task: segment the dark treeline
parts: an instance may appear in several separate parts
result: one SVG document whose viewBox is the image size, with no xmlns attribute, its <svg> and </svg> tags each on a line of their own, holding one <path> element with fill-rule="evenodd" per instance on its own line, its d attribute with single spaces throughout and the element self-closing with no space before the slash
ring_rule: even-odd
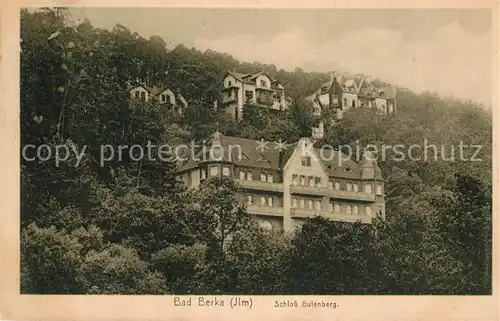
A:
<svg viewBox="0 0 500 321">
<path fill-rule="evenodd" d="M 238 198 L 238 188 L 233 182 L 217 178 L 211 179 L 197 191 L 188 190 L 176 180 L 174 164 L 144 160 L 134 161 L 127 156 L 100 164 L 100 145 L 171 144 L 203 139 L 217 127 L 226 134 L 252 138 L 285 139 L 289 142 L 310 134 L 310 127 L 315 121 L 308 106 L 300 99 L 316 90 L 327 77 L 326 73 L 277 70 L 275 66 L 239 62 L 229 55 L 187 48 L 181 45 L 169 49 L 160 37 L 144 38 L 122 26 L 107 30 L 96 29 L 88 20 L 76 26 L 65 23 L 65 9 L 44 9 L 33 12 L 21 11 L 21 144 L 69 145 L 79 150 L 87 146 L 83 160 L 75 167 L 78 160 L 72 157 L 58 166 L 52 161 L 21 161 L 21 288 L 23 293 L 89 293 L 98 294 L 223 293 L 406 294 L 491 294 L 491 115 L 471 102 L 445 100 L 431 93 L 415 94 L 405 89 L 398 92 L 398 114 L 389 117 L 374 117 L 371 111 L 357 110 L 348 113 L 341 124 L 327 126 L 324 142 L 331 145 L 398 144 L 423 144 L 424 139 L 438 148 L 436 161 L 419 161 L 386 159 L 379 162 L 386 179 L 387 218 L 370 226 L 332 222 L 320 218 L 310 219 L 294 236 L 262 231 L 250 219 Z M 218 98 L 221 79 L 228 70 L 247 72 L 263 70 L 280 79 L 289 93 L 293 93 L 294 103 L 289 112 L 283 115 L 249 112 L 241 123 L 236 123 L 213 109 L 213 101 Z M 182 92 L 189 102 L 189 110 L 183 119 L 176 117 L 158 105 L 145 106 L 127 102 L 126 83 L 135 81 L 167 85 Z M 479 155 L 481 162 L 461 161 L 458 157 L 460 141 L 468 145 L 483 145 Z M 451 145 L 455 145 L 455 160 L 443 160 L 442 153 L 449 159 Z M 465 157 L 471 157 L 475 149 L 464 148 Z"/>
</svg>

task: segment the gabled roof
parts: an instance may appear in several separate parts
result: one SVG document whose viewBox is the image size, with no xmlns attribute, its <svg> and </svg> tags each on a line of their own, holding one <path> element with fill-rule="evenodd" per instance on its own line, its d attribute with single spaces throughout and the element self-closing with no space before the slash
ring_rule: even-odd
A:
<svg viewBox="0 0 500 321">
<path fill-rule="evenodd" d="M 260 75 L 264 75 L 268 77 L 272 83 L 279 82 L 277 79 L 275 79 L 265 72 L 263 71 L 252 74 L 245 74 L 232 71 L 228 71 L 224 77 L 224 78 L 228 76 L 226 75 L 230 75 L 232 76 L 241 82 L 247 83 L 250 84 L 255 84 L 255 79 Z"/>
<path fill-rule="evenodd" d="M 195 154 L 195 159 L 199 159 L 201 161 L 198 161 L 191 159 L 184 164 L 179 168 L 179 171 L 183 171 L 189 169 L 198 167 L 198 163 L 209 161 L 216 161 L 232 163 L 242 166 L 266 168 L 271 169 L 280 169 L 280 152 L 271 144 L 269 142 L 267 148 L 259 149 L 258 140 L 227 136 L 218 133 L 221 148 L 224 152 L 222 159 L 218 158 L 215 160 L 210 158 L 210 155 L 203 155 L 201 150 Z M 214 134 L 209 142 L 207 142 L 206 150 L 209 151 L 211 145 L 214 141 Z M 241 154 L 245 155 L 240 158 Z M 263 161 L 263 157 L 266 161 Z"/>
<path fill-rule="evenodd" d="M 249 74 L 244 74 L 232 71 L 228 71 L 224 77 L 225 78 L 229 75 L 233 76 L 236 79 L 241 82 L 251 84 L 253 83 L 248 79 Z"/>
<path fill-rule="evenodd" d="M 361 172 L 360 167 L 358 163 L 351 159 L 347 159 L 347 155 L 341 152 L 329 149 L 325 149 L 321 152 L 324 158 L 322 160 L 329 175 L 340 178 L 355 179 L 361 179 Z M 320 153 L 320 149 L 316 149 L 318 153 Z M 347 171 L 348 168 L 351 171 Z"/>
<path fill-rule="evenodd" d="M 127 90 L 129 91 L 136 88 L 140 87 L 146 90 L 151 93 L 151 87 L 146 86 L 141 84 L 130 84 L 128 85 L 127 86 Z"/>
<path fill-rule="evenodd" d="M 274 143 L 268 143 L 268 147 L 260 150 L 258 140 L 236 137 L 226 136 L 216 132 L 207 143 L 205 150 L 209 152 L 211 144 L 220 143 L 221 148 L 224 152 L 223 157 L 211 160 L 210 155 L 203 155 L 203 148 L 195 153 L 195 157 L 190 159 L 182 164 L 177 164 L 180 172 L 199 167 L 199 163 L 210 162 L 221 162 L 230 163 L 241 166 L 280 170 L 283 168 L 298 146 L 298 142 L 287 144 L 287 148 L 280 151 Z M 315 148 L 328 175 L 339 178 L 354 179 L 361 179 L 361 165 L 351 159 L 348 159 L 346 154 L 328 149 L 323 149 Z M 377 166 L 376 173 L 381 178 L 380 170 Z M 190 150 L 186 150 L 186 157 L 190 157 Z M 239 159 L 238 155 L 245 155 Z"/>
<path fill-rule="evenodd" d="M 249 75 L 249 79 L 253 80 L 257 78 L 258 76 L 263 75 L 264 75 L 269 78 L 271 82 L 275 82 L 276 80 L 268 74 L 265 72 L 261 71 L 251 75 Z"/>
</svg>

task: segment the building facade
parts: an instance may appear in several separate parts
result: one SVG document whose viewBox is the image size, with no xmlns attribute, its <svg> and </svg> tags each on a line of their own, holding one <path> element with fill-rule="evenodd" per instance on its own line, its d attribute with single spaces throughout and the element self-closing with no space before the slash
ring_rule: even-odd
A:
<svg viewBox="0 0 500 321">
<path fill-rule="evenodd" d="M 331 72 L 329 81 L 323 84 L 321 88 L 311 95 L 305 98 L 313 104 L 313 112 L 315 116 L 321 117 L 327 107 L 337 119 L 342 119 L 344 112 L 350 109 L 359 108 L 375 108 L 379 114 L 392 114 L 396 112 L 396 90 L 395 86 L 378 87 L 374 85 L 369 77 L 362 75 L 357 75 L 353 76 L 346 73 L 339 73 Z M 317 127 L 312 129 L 312 137 L 316 139 L 321 139 L 324 134 L 324 119 Z"/>
<path fill-rule="evenodd" d="M 223 79 L 223 84 L 221 102 L 225 109 L 235 119 L 243 119 L 244 105 L 248 103 L 255 106 L 275 110 L 284 110 L 288 108 L 288 103 L 283 85 L 277 80 L 272 78 L 264 72 L 260 72 L 255 74 L 244 74 L 233 72 L 228 72 Z"/>
<path fill-rule="evenodd" d="M 154 86 L 152 87 L 138 84 L 128 86 L 128 90 L 131 100 L 139 100 L 152 103 L 156 103 L 163 104 L 167 106 L 173 111 L 177 114 L 183 115 L 188 107 L 188 103 L 184 98 L 179 92 L 175 92 L 170 89 L 166 87 L 158 87 Z"/>
<path fill-rule="evenodd" d="M 298 142 L 290 145 L 285 149 L 279 150 L 272 147 L 262 150 L 256 149 L 258 143 L 254 140 L 225 136 L 216 131 L 205 150 L 198 152 L 195 157 L 178 166 L 178 177 L 188 186 L 197 187 L 206 179 L 212 176 L 222 175 L 236 180 L 242 191 L 243 202 L 247 205 L 247 210 L 264 228 L 292 232 L 303 224 L 305 218 L 319 215 L 332 220 L 351 222 L 360 221 L 369 225 L 377 214 L 385 215 L 384 181 L 376 161 L 367 156 L 359 163 L 347 158 L 345 154 L 332 150 L 323 150 L 313 147 L 310 138 L 303 138 Z M 218 156 L 208 155 L 207 149 L 221 151 Z M 205 158 L 203 152 L 207 153 Z"/>
</svg>

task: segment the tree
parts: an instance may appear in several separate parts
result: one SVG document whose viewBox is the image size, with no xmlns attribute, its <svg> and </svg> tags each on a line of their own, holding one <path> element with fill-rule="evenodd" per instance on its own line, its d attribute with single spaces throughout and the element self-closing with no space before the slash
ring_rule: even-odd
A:
<svg viewBox="0 0 500 321">
<path fill-rule="evenodd" d="M 223 257 L 225 252 L 225 247 L 235 234 L 244 230 L 251 224 L 250 217 L 241 203 L 240 197 L 238 194 L 238 187 L 234 181 L 225 177 L 212 177 L 205 182 L 200 188 L 196 204 L 197 209 L 194 212 L 195 220 L 199 225 L 199 230 L 203 241 L 207 244 L 214 255 L 218 257 Z"/>
<path fill-rule="evenodd" d="M 202 283 L 203 278 L 202 275 L 206 251 L 207 251 L 206 245 L 198 243 L 191 246 L 176 244 L 171 245 L 154 253 L 151 258 L 152 264 L 158 271 L 160 271 L 166 280 L 167 286 L 172 293 L 179 294 L 187 294 L 198 293 L 206 288 L 206 284 Z"/>
<path fill-rule="evenodd" d="M 81 246 L 76 239 L 65 233 L 65 231 L 57 231 L 55 227 L 45 228 L 39 228 L 34 223 L 23 229 L 21 236 L 21 292 L 33 294 L 83 294 L 85 291 L 83 280 L 79 277 L 79 269 L 82 263 L 82 259 L 80 255 Z"/>
<path fill-rule="evenodd" d="M 436 227 L 443 239 L 445 246 L 454 258 L 462 263 L 464 267 L 463 280 L 461 292 L 483 294 L 491 293 L 492 286 L 491 282 L 492 250 L 492 223 L 491 188 L 483 185 L 477 178 L 462 174 L 456 174 L 457 184 L 452 197 L 436 200 L 434 204 L 440 212 L 436 217 Z"/>
<path fill-rule="evenodd" d="M 92 250 L 87 253 L 82 264 L 81 269 L 82 276 L 85 281 L 85 285 L 89 294 L 165 294 L 167 291 L 163 277 L 157 272 L 151 272 L 147 263 L 141 260 L 134 249 L 125 247 L 118 244 L 109 244 L 101 251 Z"/>
<path fill-rule="evenodd" d="M 290 268 L 288 291 L 298 294 L 330 294 L 334 293 L 351 294 L 365 293 L 372 281 L 372 268 L 369 260 L 372 255 L 370 252 L 372 239 L 369 227 L 365 226 L 360 223 L 351 224 L 342 222 L 335 222 L 319 217 L 307 219 L 292 241 L 293 248 L 289 264 Z"/>
</svg>

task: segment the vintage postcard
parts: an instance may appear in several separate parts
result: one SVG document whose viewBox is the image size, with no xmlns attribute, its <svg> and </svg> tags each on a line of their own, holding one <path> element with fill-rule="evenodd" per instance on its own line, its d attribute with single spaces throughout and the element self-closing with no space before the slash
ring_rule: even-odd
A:
<svg viewBox="0 0 500 321">
<path fill-rule="evenodd" d="M 498 187 L 498 4 L 494 2 L 243 2 L 141 2 L 30 1 L 1 3 L 0 213 L 1 227 L 0 319 L 13 320 L 498 320 L 498 231 L 494 227 L 499 211 Z"/>
</svg>

